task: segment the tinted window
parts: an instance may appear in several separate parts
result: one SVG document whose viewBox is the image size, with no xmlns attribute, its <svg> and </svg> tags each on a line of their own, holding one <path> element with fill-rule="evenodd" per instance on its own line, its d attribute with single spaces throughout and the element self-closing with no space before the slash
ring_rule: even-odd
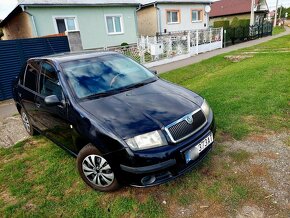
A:
<svg viewBox="0 0 290 218">
<path fill-rule="evenodd" d="M 37 91 L 37 72 L 35 68 L 34 68 L 30 65 L 28 65 L 27 68 L 25 75 L 25 82 L 24 86 L 32 90 L 33 91 Z"/>
<path fill-rule="evenodd" d="M 41 68 L 40 85 L 40 94 L 44 96 L 55 95 L 61 100 L 62 98 L 62 93 L 58 78 L 57 73 L 54 67 L 51 65 L 47 63 L 43 63 Z"/>
<path fill-rule="evenodd" d="M 112 93 L 116 90 L 127 89 L 125 88 L 131 87 L 138 84 L 150 82 L 155 81 L 156 77 L 152 73 L 142 66 L 131 59 L 121 55 L 106 55 L 102 56 L 88 59 L 82 59 L 68 62 L 62 64 L 63 69 L 64 73 L 67 77 L 69 83 L 77 97 L 82 98 L 90 96 L 94 96 L 100 94 L 105 94 Z"/>
</svg>

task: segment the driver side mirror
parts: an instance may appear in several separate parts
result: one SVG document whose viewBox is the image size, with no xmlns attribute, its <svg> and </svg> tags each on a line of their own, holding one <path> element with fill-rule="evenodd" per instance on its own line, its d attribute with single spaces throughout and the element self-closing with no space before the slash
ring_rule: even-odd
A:
<svg viewBox="0 0 290 218">
<path fill-rule="evenodd" d="M 151 72 L 155 75 L 159 74 L 158 73 L 157 70 L 151 70 Z"/>
<path fill-rule="evenodd" d="M 44 101 L 47 107 L 48 106 L 55 106 L 62 105 L 62 103 L 56 95 L 51 95 L 46 97 L 45 97 Z"/>
</svg>

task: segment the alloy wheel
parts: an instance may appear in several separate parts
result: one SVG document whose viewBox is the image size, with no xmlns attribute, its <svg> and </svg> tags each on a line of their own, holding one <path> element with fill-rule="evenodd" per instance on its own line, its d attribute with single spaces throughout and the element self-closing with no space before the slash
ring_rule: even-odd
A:
<svg viewBox="0 0 290 218">
<path fill-rule="evenodd" d="M 100 187 L 106 187 L 112 184 L 114 180 L 114 174 L 108 162 L 103 157 L 96 155 L 89 155 L 83 160 L 82 165 L 82 169 L 85 176 L 91 183 Z"/>
<path fill-rule="evenodd" d="M 25 112 L 23 112 L 22 115 L 22 119 L 24 126 L 26 130 L 26 131 L 30 133 L 31 129 L 29 120 Z"/>
</svg>

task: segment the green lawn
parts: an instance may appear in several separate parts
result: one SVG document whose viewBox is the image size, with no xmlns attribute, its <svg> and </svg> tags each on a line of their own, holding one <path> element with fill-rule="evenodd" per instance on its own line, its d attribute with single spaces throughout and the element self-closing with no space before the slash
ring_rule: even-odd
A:
<svg viewBox="0 0 290 218">
<path fill-rule="evenodd" d="M 162 78 L 172 81 L 197 92 L 206 97 L 215 112 L 218 129 L 217 145 L 209 156 L 198 168 L 175 181 L 156 187 L 145 189 L 126 187 L 115 193 L 101 193 L 93 191 L 84 184 L 78 175 L 75 165 L 75 159 L 46 139 L 40 136 L 31 138 L 8 149 L 0 148 L 0 216 L 9 217 L 37 216 L 92 217 L 159 217 L 178 216 L 181 208 L 189 208 L 194 205 L 194 216 L 204 216 L 206 210 L 207 216 L 226 216 L 230 214 L 234 215 L 239 208 L 246 204 L 254 204 L 266 209 L 270 208 L 273 215 L 277 213 L 277 206 L 264 197 L 268 195 L 252 181 L 248 173 L 246 181 L 244 172 L 235 172 L 235 168 L 247 162 L 252 155 L 244 151 L 226 151 L 223 142 L 223 135 L 229 135 L 238 139 L 257 132 L 262 133 L 270 131 L 282 131 L 289 128 L 290 67 L 289 62 L 290 35 L 266 43 L 250 48 L 215 57 L 205 61 L 161 75 Z M 231 55 L 244 55 L 244 51 L 253 56 L 240 62 L 233 63 L 223 57 Z"/>
<path fill-rule="evenodd" d="M 271 34 L 276 35 L 278 34 L 286 31 L 284 26 L 278 27 L 280 26 L 277 26 L 273 28 L 273 33 Z"/>
<path fill-rule="evenodd" d="M 174 82 L 198 93 L 206 98 L 214 110 L 219 131 L 231 134 L 232 137 L 239 139 L 252 132 L 262 132 L 271 130 L 278 131 L 278 130 L 290 128 L 289 118 L 289 114 L 290 78 L 290 35 L 289 35 L 256 46 L 224 55 L 220 55 L 193 65 L 172 71 L 161 75 L 162 78 Z M 249 55 L 253 57 L 242 60 L 236 64 L 223 58 L 230 55 L 236 56 L 243 55 Z"/>
</svg>

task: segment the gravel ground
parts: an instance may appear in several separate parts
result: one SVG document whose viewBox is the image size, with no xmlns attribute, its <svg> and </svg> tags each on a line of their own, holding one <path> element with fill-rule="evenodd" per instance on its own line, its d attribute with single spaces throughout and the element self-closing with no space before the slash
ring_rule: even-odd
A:
<svg viewBox="0 0 290 218">
<path fill-rule="evenodd" d="M 0 147 L 9 147 L 13 145 L 19 141 L 23 140 L 28 137 L 28 135 L 25 130 L 21 120 L 20 115 L 15 115 L 17 116 L 13 116 L 2 119 L 0 119 Z"/>
<path fill-rule="evenodd" d="M 248 172 L 250 167 L 257 166 L 256 175 L 254 176 L 249 175 L 249 177 L 244 179 L 255 180 L 269 195 L 265 198 L 270 198 L 273 203 L 278 205 L 281 209 L 290 215 L 290 149 L 289 145 L 290 133 L 282 133 L 280 134 L 276 134 L 257 136 L 252 136 L 242 141 L 226 142 L 227 150 L 230 149 L 231 151 L 238 150 L 244 150 L 252 154 L 249 163 L 243 163 L 236 169 L 237 171 Z M 253 209 L 256 211 L 255 214 L 259 213 L 257 217 L 261 216 L 263 209 L 259 210 L 256 208 Z M 244 209 L 249 210 L 249 208 L 247 207 Z M 253 212 L 249 212 L 250 214 Z"/>
</svg>

